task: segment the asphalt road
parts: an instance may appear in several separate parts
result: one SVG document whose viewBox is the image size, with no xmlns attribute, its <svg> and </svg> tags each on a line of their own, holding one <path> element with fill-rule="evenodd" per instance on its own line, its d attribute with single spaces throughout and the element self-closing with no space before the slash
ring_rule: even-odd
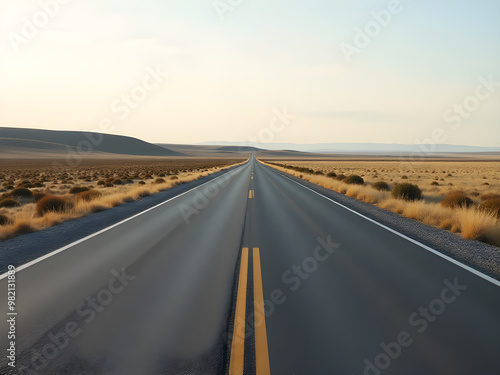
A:
<svg viewBox="0 0 500 375">
<path fill-rule="evenodd" d="M 500 374 L 500 287 L 493 282 L 429 251 L 304 187 L 252 158 L 250 162 L 220 177 L 68 247 L 57 253 L 18 269 L 16 276 L 16 369 L 9 368 L 4 354 L 0 359 L 0 374 L 118 374 L 122 375 L 189 374 L 275 374 L 279 375 L 364 374 Z M 4 315 L 7 311 L 7 278 L 0 279 L 0 306 Z M 8 349 L 7 318 L 0 322 L 1 341 Z"/>
</svg>

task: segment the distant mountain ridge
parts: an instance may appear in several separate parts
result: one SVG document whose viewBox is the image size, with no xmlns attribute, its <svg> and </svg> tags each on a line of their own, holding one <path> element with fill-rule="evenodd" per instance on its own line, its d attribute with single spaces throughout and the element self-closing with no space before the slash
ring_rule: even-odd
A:
<svg viewBox="0 0 500 375">
<path fill-rule="evenodd" d="M 93 151 L 115 154 L 139 156 L 182 156 L 183 154 L 136 138 L 124 136 L 81 131 L 62 131 L 20 128 L 0 127 L 0 136 L 3 140 L 3 144 L 15 149 L 15 144 L 23 146 L 25 150 L 29 152 L 32 147 L 38 150 L 42 148 L 47 151 L 52 146 L 55 152 L 60 152 L 61 145 L 76 149 L 80 149 L 84 152 Z M 23 141 L 36 141 L 20 143 Z M 13 141 L 17 139 L 17 143 Z"/>
<path fill-rule="evenodd" d="M 262 144 L 250 142 L 239 143 L 235 142 L 219 141 L 221 142 L 205 142 L 200 144 L 205 145 L 215 145 L 229 147 L 233 146 L 248 147 L 253 147 L 270 150 L 289 150 L 305 152 L 322 153 L 424 153 L 428 154 L 441 153 L 500 153 L 500 147 L 488 147 L 459 145 L 437 144 L 424 144 L 420 145 L 414 144 L 394 144 L 372 143 L 328 143 L 306 144 L 282 143 L 276 143 Z"/>
</svg>

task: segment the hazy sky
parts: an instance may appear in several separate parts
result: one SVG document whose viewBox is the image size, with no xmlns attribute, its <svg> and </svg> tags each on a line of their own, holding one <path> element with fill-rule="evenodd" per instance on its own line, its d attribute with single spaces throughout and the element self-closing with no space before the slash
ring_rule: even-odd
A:
<svg viewBox="0 0 500 375">
<path fill-rule="evenodd" d="M 361 142 L 412 143 L 433 139 L 439 143 L 500 146 L 500 0 L 427 0 L 409 1 L 341 0 L 164 0 L 65 0 L 61 6 L 55 1 L 0 0 L 0 126 L 102 131 L 133 136 L 153 142 L 190 143 L 209 141 L 246 141 L 311 143 L 318 142 Z M 284 109 L 295 118 L 283 121 L 276 114 Z M 103 121 L 112 121 L 112 128 L 101 127 Z M 361 31 L 372 36 L 359 36 Z"/>
</svg>

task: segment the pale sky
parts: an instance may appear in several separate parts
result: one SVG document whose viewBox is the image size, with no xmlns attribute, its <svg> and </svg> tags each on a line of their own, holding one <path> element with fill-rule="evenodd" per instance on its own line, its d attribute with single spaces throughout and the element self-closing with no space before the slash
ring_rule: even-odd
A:
<svg viewBox="0 0 500 375">
<path fill-rule="evenodd" d="M 55 1 L 0 0 L 0 126 L 24 127 L 63 130 L 92 130 L 132 136 L 156 143 L 194 143 L 208 141 L 247 141 L 308 143 L 343 142 L 414 143 L 434 138 L 437 143 L 500 147 L 500 0 L 403 0 L 399 2 L 368 0 L 220 0 L 79 0 Z M 284 108 L 295 117 L 284 124 L 273 117 Z M 366 46 L 354 40 L 359 31 L 372 34 Z M 114 125 L 109 132 L 99 126 L 103 119 L 110 119 Z M 168 71 L 168 78 L 160 74 L 156 82 L 150 70 Z M 358 49 L 347 59 L 341 48 Z M 458 114 L 454 103 L 466 105 Z M 127 103 L 124 93 L 132 98 Z M 486 87 L 481 81 L 491 81 Z"/>
</svg>

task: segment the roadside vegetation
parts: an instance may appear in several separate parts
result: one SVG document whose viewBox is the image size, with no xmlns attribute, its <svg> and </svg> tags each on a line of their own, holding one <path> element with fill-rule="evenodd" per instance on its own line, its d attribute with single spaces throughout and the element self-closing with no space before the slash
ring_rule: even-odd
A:
<svg viewBox="0 0 500 375">
<path fill-rule="evenodd" d="M 479 240 L 500 247 L 500 162 L 430 162 L 410 163 L 383 161 L 297 161 L 275 162 L 267 161 L 266 164 L 313 183 L 382 208 L 422 222 L 426 224 L 456 233 L 467 239 Z"/>
<path fill-rule="evenodd" d="M 164 161 L 132 161 L 108 164 L 104 161 L 96 161 L 74 168 L 66 168 L 36 167 L 32 164 L 22 164 L 15 168 L 3 166 L 0 170 L 0 241 L 22 234 L 37 231 L 67 221 L 105 210 L 152 195 L 178 185 L 193 181 L 228 168 L 241 162 L 241 160 L 201 160 L 197 159 L 187 160 L 178 160 L 173 159 Z"/>
</svg>

